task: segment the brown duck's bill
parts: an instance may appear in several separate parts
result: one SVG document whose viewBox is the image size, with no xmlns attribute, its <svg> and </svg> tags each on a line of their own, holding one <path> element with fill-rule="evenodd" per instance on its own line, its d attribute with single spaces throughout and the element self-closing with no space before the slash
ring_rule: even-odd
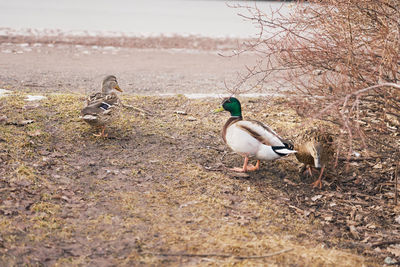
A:
<svg viewBox="0 0 400 267">
<path fill-rule="evenodd" d="M 123 92 L 121 88 L 117 85 L 113 88 L 120 92 Z"/>
</svg>

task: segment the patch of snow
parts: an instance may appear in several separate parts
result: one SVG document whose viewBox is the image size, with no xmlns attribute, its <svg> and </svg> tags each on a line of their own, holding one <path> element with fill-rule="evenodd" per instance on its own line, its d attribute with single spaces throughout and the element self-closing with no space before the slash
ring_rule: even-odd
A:
<svg viewBox="0 0 400 267">
<path fill-rule="evenodd" d="M 228 96 L 223 94 L 226 94 L 224 93 L 188 93 L 184 94 L 181 94 L 190 99 L 195 99 L 214 98 L 223 98 Z M 239 97 L 242 98 L 252 98 L 263 97 L 280 96 L 284 94 L 274 93 L 247 93 L 245 94 L 240 94 Z M 158 95 L 168 97 L 177 95 L 179 94 L 169 93 L 163 93 Z"/>
<path fill-rule="evenodd" d="M 0 87 L 0 97 L 3 97 L 12 92 L 12 91 L 5 89 L 1 89 Z"/>
<path fill-rule="evenodd" d="M 189 93 L 183 95 L 187 97 L 187 98 L 192 99 L 212 98 L 224 98 L 223 94 L 211 93 Z M 248 93 L 246 94 L 240 94 L 240 97 L 243 98 L 252 98 L 263 97 L 278 96 L 278 94 L 276 93 Z"/>
<path fill-rule="evenodd" d="M 103 50 L 119 50 L 119 48 L 114 46 L 105 46 L 104 45 Z"/>
<path fill-rule="evenodd" d="M 43 99 L 46 99 L 46 97 L 41 95 L 27 95 L 25 100 L 28 101 L 39 101 Z"/>
</svg>

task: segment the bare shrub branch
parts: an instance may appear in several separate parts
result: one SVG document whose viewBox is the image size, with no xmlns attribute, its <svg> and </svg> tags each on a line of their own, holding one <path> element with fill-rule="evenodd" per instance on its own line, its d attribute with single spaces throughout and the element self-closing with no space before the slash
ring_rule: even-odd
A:
<svg viewBox="0 0 400 267">
<path fill-rule="evenodd" d="M 310 1 L 285 4 L 278 10 L 265 12 L 256 6 L 231 6 L 241 10 L 241 16 L 252 23 L 256 24 L 260 31 L 258 38 L 245 44 L 235 55 L 251 51 L 258 54 L 260 59 L 256 66 L 247 67 L 247 73 L 241 76 L 239 82 L 230 90 L 236 93 L 257 89 L 285 91 L 300 115 L 327 120 L 338 124 L 342 130 L 340 135 L 348 139 L 342 143 L 342 150 L 352 153 L 354 142 L 359 142 L 362 148 L 399 152 L 400 143 L 382 142 L 384 135 L 396 137 L 400 132 L 400 0 L 308 0 Z"/>
</svg>

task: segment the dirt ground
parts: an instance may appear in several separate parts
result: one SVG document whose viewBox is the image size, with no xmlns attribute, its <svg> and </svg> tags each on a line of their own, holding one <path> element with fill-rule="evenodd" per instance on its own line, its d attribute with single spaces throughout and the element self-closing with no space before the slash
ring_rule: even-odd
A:
<svg viewBox="0 0 400 267">
<path fill-rule="evenodd" d="M 74 59 L 73 55 L 83 48 L 67 45 L 59 52 L 57 46 L 33 46 L 31 51 L 17 53 L 27 45 L 3 43 L 0 49 L 12 51 L 0 53 L 2 87 L 13 91 L 12 95 L 0 99 L 0 266 L 30 265 L 47 266 L 130 266 L 142 265 L 171 266 L 232 266 L 380 266 L 386 263 L 400 262 L 398 240 L 400 228 L 399 206 L 394 204 L 392 163 L 369 161 L 365 158 L 351 162 L 347 169 L 341 160 L 338 168 L 329 170 L 322 190 L 310 188 L 311 179 L 301 176 L 294 156 L 262 164 L 260 171 L 243 176 L 229 172 L 227 168 L 242 165 L 241 157 L 232 153 L 223 143 L 219 133 L 229 114 L 212 114 L 212 110 L 219 106 L 221 99 L 189 99 L 180 95 L 169 97 L 135 95 L 139 92 L 155 94 L 157 86 L 151 84 L 152 70 L 159 75 L 172 64 L 177 76 L 188 71 L 171 91 L 192 87 L 192 92 L 223 77 L 233 77 L 243 62 L 255 58 L 244 58 L 227 62 L 210 52 L 198 51 L 142 50 L 122 47 L 117 54 L 100 53 L 90 56 L 85 53 Z M 79 119 L 79 113 L 84 104 L 84 93 L 98 88 L 99 79 L 114 69 L 120 78 L 124 103 L 149 111 L 147 115 L 130 109 L 121 110 L 120 117 L 107 128 L 110 137 L 101 140 L 93 136 L 94 130 Z M 285 137 L 293 137 L 303 121 L 284 99 L 244 99 L 242 103 L 245 117 L 257 119 L 267 123 Z M 24 102 L 27 93 L 46 95 L 46 99 L 36 102 Z M 197 67 L 192 64 L 198 60 L 210 68 L 196 75 Z M 131 62 L 134 54 L 136 58 L 149 59 L 143 68 Z M 158 88 L 165 88 L 168 83 L 160 79 Z M 137 82 L 138 71 L 146 78 Z M 114 57 L 118 67 L 104 63 L 114 62 Z M 148 84 L 149 91 L 141 91 Z"/>
</svg>

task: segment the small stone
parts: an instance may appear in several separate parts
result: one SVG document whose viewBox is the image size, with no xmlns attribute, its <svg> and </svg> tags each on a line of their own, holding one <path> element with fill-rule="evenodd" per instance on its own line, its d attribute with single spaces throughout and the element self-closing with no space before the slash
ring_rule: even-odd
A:
<svg viewBox="0 0 400 267">
<path fill-rule="evenodd" d="M 177 110 L 173 113 L 180 115 L 187 115 L 187 113 L 185 111 Z"/>
<path fill-rule="evenodd" d="M 387 257 L 384 259 L 384 263 L 386 264 L 393 265 L 391 264 L 395 264 L 398 262 L 396 260 L 391 258 L 392 257 Z"/>
</svg>

